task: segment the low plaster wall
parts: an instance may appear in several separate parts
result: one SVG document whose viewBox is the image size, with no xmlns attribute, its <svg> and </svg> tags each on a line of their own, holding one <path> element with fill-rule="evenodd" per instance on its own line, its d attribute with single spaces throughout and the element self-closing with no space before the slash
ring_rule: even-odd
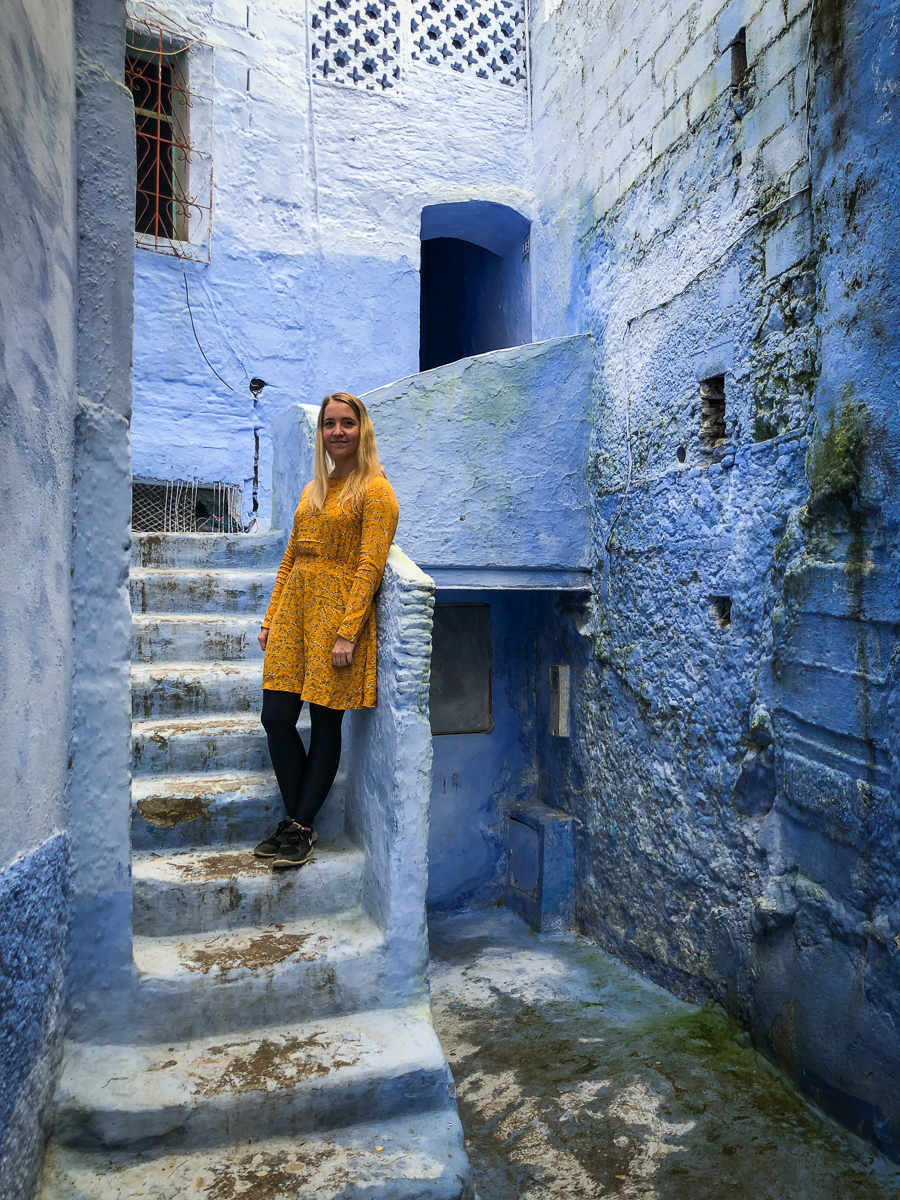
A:
<svg viewBox="0 0 900 1200">
<path fill-rule="evenodd" d="M 392 547 L 375 607 L 379 638 L 377 708 L 350 713 L 348 826 L 367 850 L 362 902 L 369 914 L 388 934 L 390 979 L 385 982 L 387 992 L 400 1001 L 425 994 L 428 954 L 425 906 L 428 869 L 428 829 L 432 763 L 432 741 L 428 711 L 434 584 L 396 545 Z"/>
<path fill-rule="evenodd" d="M 593 373 L 593 339 L 584 335 L 489 352 L 409 377 L 363 396 L 373 418 L 381 459 L 401 507 L 397 539 L 437 580 L 438 586 L 513 587 L 565 587 L 585 584 L 588 559 L 589 519 L 586 480 Z M 303 486 L 312 478 L 314 435 L 318 406 L 296 404 L 273 420 L 273 527 L 289 530 Z"/>
<path fill-rule="evenodd" d="M 447 570 L 464 568 L 472 574 L 491 568 L 508 571 L 507 586 L 524 586 L 537 577 L 546 586 L 554 586 L 549 577 L 588 568 L 588 510 L 585 483 L 593 373 L 593 339 L 581 335 L 481 354 L 412 376 L 364 395 L 375 425 L 381 459 L 400 502 L 399 542 L 442 584 Z"/>
</svg>

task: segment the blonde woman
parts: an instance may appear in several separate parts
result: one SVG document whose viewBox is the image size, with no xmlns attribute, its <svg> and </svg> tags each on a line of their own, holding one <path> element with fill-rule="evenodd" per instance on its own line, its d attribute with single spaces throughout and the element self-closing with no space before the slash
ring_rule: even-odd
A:
<svg viewBox="0 0 900 1200">
<path fill-rule="evenodd" d="M 372 422 L 362 402 L 350 393 L 337 392 L 324 398 L 318 416 L 315 451 L 315 478 L 304 488 L 258 641 L 265 652 L 262 717 L 272 762 L 287 816 L 253 852 L 259 857 L 272 859 L 274 868 L 300 866 L 310 857 L 316 837 L 312 824 L 334 781 L 341 753 L 341 727 L 344 710 L 376 706 L 376 631 L 371 602 L 381 581 L 398 520 L 398 504 L 380 465 Z M 296 725 L 304 702 L 309 703 L 311 730 L 309 752 L 305 751 Z"/>
</svg>

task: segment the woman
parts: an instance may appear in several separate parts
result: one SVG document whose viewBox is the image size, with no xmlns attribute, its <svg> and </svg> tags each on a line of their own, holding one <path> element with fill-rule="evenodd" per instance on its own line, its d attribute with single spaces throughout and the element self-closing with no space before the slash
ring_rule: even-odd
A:
<svg viewBox="0 0 900 1200">
<path fill-rule="evenodd" d="M 305 487 L 295 514 L 293 528 L 258 640 L 265 653 L 262 718 L 271 758 L 287 815 L 271 835 L 254 849 L 258 857 L 272 859 L 275 867 L 301 866 L 310 856 L 317 837 L 312 824 L 335 778 L 341 753 L 341 725 L 344 711 L 376 705 L 376 631 L 371 602 L 381 580 L 398 519 L 398 503 L 379 463 L 373 426 L 363 403 L 353 395 L 339 391 L 323 399 L 317 423 L 314 480 Z M 309 704 L 311 729 L 309 753 L 305 750 L 296 726 L 304 700 Z"/>
</svg>

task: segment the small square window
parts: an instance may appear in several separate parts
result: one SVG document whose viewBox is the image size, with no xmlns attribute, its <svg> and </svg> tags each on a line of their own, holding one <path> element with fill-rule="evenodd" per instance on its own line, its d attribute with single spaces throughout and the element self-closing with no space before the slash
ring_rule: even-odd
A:
<svg viewBox="0 0 900 1200">
<path fill-rule="evenodd" d="M 433 734 L 475 733 L 488 732 L 493 728 L 491 680 L 491 636 L 490 607 L 487 603 L 436 604 L 434 615 L 430 693 L 431 730 Z"/>
</svg>

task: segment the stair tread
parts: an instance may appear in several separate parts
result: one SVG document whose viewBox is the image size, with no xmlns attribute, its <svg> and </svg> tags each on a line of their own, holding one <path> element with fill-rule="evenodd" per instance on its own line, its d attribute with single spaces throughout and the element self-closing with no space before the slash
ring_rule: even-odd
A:
<svg viewBox="0 0 900 1200">
<path fill-rule="evenodd" d="M 198 883 L 249 876 L 272 876 L 271 860 L 256 858 L 249 848 L 234 848 L 210 847 L 166 854 L 153 851 L 136 853 L 133 857 L 132 869 L 135 881 L 185 884 Z M 324 847 L 319 841 L 316 845 L 313 858 L 300 869 L 306 878 L 313 873 L 320 876 L 326 871 L 343 870 L 347 864 L 361 861 L 365 857 L 362 849 L 343 843 L 331 843 Z M 285 877 L 279 872 L 279 882 Z"/>
<path fill-rule="evenodd" d="M 146 567 L 140 566 L 132 566 L 129 573 L 132 578 L 147 578 L 153 576 L 171 576 L 177 578 L 200 575 L 231 575 L 275 578 L 277 574 L 277 567 L 198 566 L 185 567 L 155 566 Z"/>
<path fill-rule="evenodd" d="M 185 717 L 161 716 L 132 721 L 133 736 L 150 736 L 171 731 L 169 736 L 205 734 L 257 732 L 264 737 L 259 712 L 237 713 L 236 714 L 217 713 L 203 716 L 193 715 Z"/>
<path fill-rule="evenodd" d="M 200 660 L 193 660 L 182 662 L 170 661 L 159 663 L 132 663 L 131 668 L 132 681 L 164 679 L 175 677 L 201 677 L 238 676 L 261 677 L 263 666 L 262 660 L 228 660 L 219 662 Z"/>
<path fill-rule="evenodd" d="M 136 1045 L 68 1043 L 57 1095 L 57 1108 L 152 1112 L 163 1108 L 186 1109 L 199 1102 L 250 1091 L 316 1089 L 348 1077 L 360 1078 L 402 1074 L 415 1069 L 442 1069 L 443 1053 L 426 1010 L 417 1008 L 375 1010 L 301 1023 L 266 1027 L 169 1044 Z"/>
<path fill-rule="evenodd" d="M 131 619 L 133 625 L 147 625 L 155 623 L 178 623 L 226 624 L 240 626 L 259 626 L 261 618 L 265 615 L 264 612 L 254 614 L 221 612 L 209 613 L 198 612 L 190 613 L 172 613 L 164 611 L 157 611 L 149 613 L 132 612 Z"/>
<path fill-rule="evenodd" d="M 216 980 L 219 987 L 224 979 L 236 980 L 260 970 L 277 970 L 291 962 L 312 962 L 358 956 L 383 945 L 385 936 L 374 922 L 358 909 L 265 926 L 250 926 L 231 931 L 180 934 L 163 937 L 135 936 L 133 942 L 135 966 L 141 976 L 172 980 L 194 978 L 201 974 Z"/>
<path fill-rule="evenodd" d="M 248 794 L 263 790 L 267 791 L 278 786 L 272 771 L 244 770 L 236 769 L 222 772 L 192 772 L 161 775 L 134 776 L 132 780 L 132 797 L 134 801 L 155 797 L 180 796 L 186 794 L 193 796 L 213 796 L 240 792 Z"/>
<path fill-rule="evenodd" d="M 470 1193 L 465 1187 L 467 1169 L 458 1126 L 446 1111 L 399 1117 L 300 1138 L 257 1138 L 228 1147 L 136 1158 L 131 1152 L 104 1154 L 51 1146 L 45 1164 L 37 1200 L 116 1200 L 142 1194 L 165 1200 L 197 1200 L 211 1196 L 265 1196 L 289 1200 L 328 1200 L 345 1194 L 351 1180 L 369 1200 L 461 1200 Z"/>
</svg>

